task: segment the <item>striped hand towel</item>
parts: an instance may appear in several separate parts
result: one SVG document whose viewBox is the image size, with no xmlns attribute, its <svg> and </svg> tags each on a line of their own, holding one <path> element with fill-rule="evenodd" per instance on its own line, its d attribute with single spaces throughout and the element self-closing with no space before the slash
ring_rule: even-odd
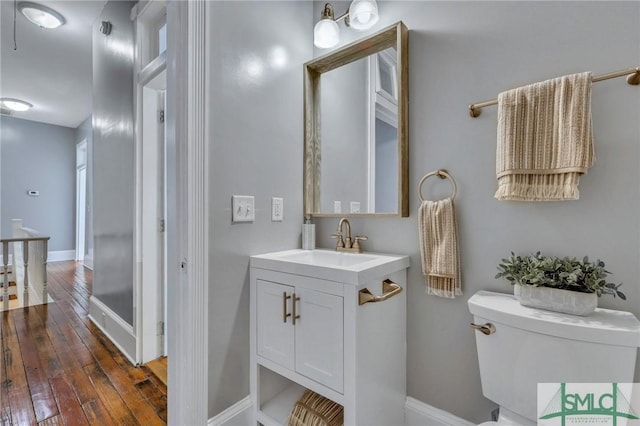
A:
<svg viewBox="0 0 640 426">
<path fill-rule="evenodd" d="M 432 201 L 427 200 L 423 201 L 419 209 L 419 235 L 422 264 L 422 269 L 426 284 L 426 294 L 449 298 L 453 298 L 462 294 L 461 287 L 460 260 L 457 237 L 457 225 L 453 201 L 450 197 L 442 200 Z"/>
<path fill-rule="evenodd" d="M 592 137 L 591 110 L 591 73 L 586 72 L 549 80 L 500 93 L 498 100 L 498 137 L 496 163 L 498 187 L 495 197 L 500 200 L 535 201 L 551 201 L 574 200 L 579 198 L 578 186 L 580 175 L 586 173 L 595 161 Z"/>
</svg>

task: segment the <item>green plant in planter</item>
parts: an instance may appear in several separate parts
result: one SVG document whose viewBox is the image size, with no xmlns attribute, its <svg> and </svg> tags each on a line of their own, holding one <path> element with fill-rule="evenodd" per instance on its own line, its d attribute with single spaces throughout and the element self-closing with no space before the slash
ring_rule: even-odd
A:
<svg viewBox="0 0 640 426">
<path fill-rule="evenodd" d="M 606 294 L 626 300 L 626 296 L 618 288 L 623 284 L 618 284 L 607 282 L 606 278 L 611 273 L 605 269 L 605 263 L 600 260 L 592 262 L 585 256 L 582 261 L 570 257 L 561 258 L 553 256 L 542 256 L 539 251 L 534 255 L 522 256 L 516 255 L 512 252 L 510 258 L 502 260 L 498 267 L 499 272 L 495 278 L 506 278 L 511 284 L 530 285 L 538 287 L 548 287 L 586 293 L 596 293 L 598 297 Z"/>
</svg>

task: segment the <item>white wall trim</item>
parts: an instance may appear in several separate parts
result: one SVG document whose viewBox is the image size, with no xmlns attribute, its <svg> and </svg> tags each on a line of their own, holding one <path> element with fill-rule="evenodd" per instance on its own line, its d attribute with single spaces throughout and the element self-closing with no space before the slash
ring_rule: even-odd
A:
<svg viewBox="0 0 640 426">
<path fill-rule="evenodd" d="M 188 2 L 168 2 L 167 109 L 167 142 L 169 150 L 175 149 L 176 183 L 175 197 L 167 202 L 176 206 L 175 226 L 168 238 L 169 297 L 173 301 L 169 306 L 169 357 L 174 368 L 169 369 L 168 424 L 206 424 L 208 420 L 209 356 L 208 274 L 209 256 L 209 184 L 208 180 L 209 142 L 207 127 L 208 69 L 207 65 L 209 56 L 207 45 L 210 39 L 206 18 L 207 0 L 193 0 Z"/>
<path fill-rule="evenodd" d="M 136 343 L 133 327 L 129 324 L 102 302 L 94 296 L 90 296 L 89 303 L 89 318 L 114 344 L 126 357 L 133 365 L 136 365 L 135 357 Z"/>
<path fill-rule="evenodd" d="M 75 250 L 63 250 L 59 251 L 49 251 L 47 263 L 61 261 L 75 260 L 76 256 L 75 254 Z"/>
<path fill-rule="evenodd" d="M 244 398 L 209 420 L 207 424 L 209 426 L 218 426 L 247 425 L 251 423 L 251 415 L 252 401 L 250 395 Z"/>
<path fill-rule="evenodd" d="M 92 254 L 87 254 L 83 262 L 83 266 L 88 269 L 93 270 L 93 263 L 94 259 Z"/>
<path fill-rule="evenodd" d="M 405 406 L 405 426 L 412 426 L 475 426 L 475 424 L 452 414 L 444 410 L 435 407 L 407 396 Z"/>
</svg>

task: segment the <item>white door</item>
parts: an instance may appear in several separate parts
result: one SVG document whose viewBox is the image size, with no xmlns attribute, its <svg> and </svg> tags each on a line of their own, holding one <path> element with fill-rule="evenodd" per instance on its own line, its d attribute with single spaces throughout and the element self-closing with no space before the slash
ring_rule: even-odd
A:
<svg viewBox="0 0 640 426">
<path fill-rule="evenodd" d="M 168 260 L 167 256 L 168 250 L 168 245 L 166 228 L 167 208 L 167 190 L 168 184 L 167 180 L 166 129 L 166 119 L 164 115 L 167 109 L 166 90 L 163 90 L 160 94 L 160 103 L 162 106 L 163 119 L 161 124 L 159 137 L 161 161 L 160 162 L 159 180 L 160 190 L 160 209 L 162 217 L 162 225 L 163 229 L 161 237 L 161 251 L 162 297 L 163 335 L 163 355 L 167 357 L 169 348 L 168 329 L 167 321 L 168 317 L 168 295 L 169 291 L 168 286 Z"/>
<path fill-rule="evenodd" d="M 167 347 L 164 341 L 166 326 L 165 322 L 166 302 L 166 269 L 164 260 L 166 251 L 165 212 L 165 165 L 164 96 L 162 85 L 167 72 L 163 73 L 142 88 L 142 129 L 141 172 L 141 244 L 142 316 L 142 362 L 147 362 L 166 354 Z"/>
<path fill-rule="evenodd" d="M 343 297 L 306 289 L 296 288 L 296 295 L 299 299 L 296 306 L 296 313 L 299 317 L 295 324 L 295 370 L 299 373 L 333 389 L 342 394 L 343 390 Z"/>
<path fill-rule="evenodd" d="M 293 287 L 261 280 L 257 280 L 256 287 L 256 318 L 257 354 L 291 370 L 294 370 L 294 328 L 292 324 L 291 313 L 291 297 L 293 293 Z"/>
</svg>

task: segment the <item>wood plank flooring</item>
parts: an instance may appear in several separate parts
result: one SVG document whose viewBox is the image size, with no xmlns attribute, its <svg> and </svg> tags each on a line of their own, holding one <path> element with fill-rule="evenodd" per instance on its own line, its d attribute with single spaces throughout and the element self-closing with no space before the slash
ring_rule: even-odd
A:
<svg viewBox="0 0 640 426">
<path fill-rule="evenodd" d="M 167 369 L 168 367 L 168 357 L 162 357 L 151 361 L 145 364 L 146 367 L 150 369 L 161 382 L 167 385 L 167 381 L 168 373 Z"/>
<path fill-rule="evenodd" d="M 55 303 L 16 309 L 0 313 L 1 356 L 0 361 L 0 425 L 166 425 L 167 411 L 167 387 L 146 366 L 134 367 L 124 356 L 88 318 L 89 296 L 92 290 L 92 272 L 75 261 L 49 263 L 48 268 L 48 286 Z"/>
</svg>

